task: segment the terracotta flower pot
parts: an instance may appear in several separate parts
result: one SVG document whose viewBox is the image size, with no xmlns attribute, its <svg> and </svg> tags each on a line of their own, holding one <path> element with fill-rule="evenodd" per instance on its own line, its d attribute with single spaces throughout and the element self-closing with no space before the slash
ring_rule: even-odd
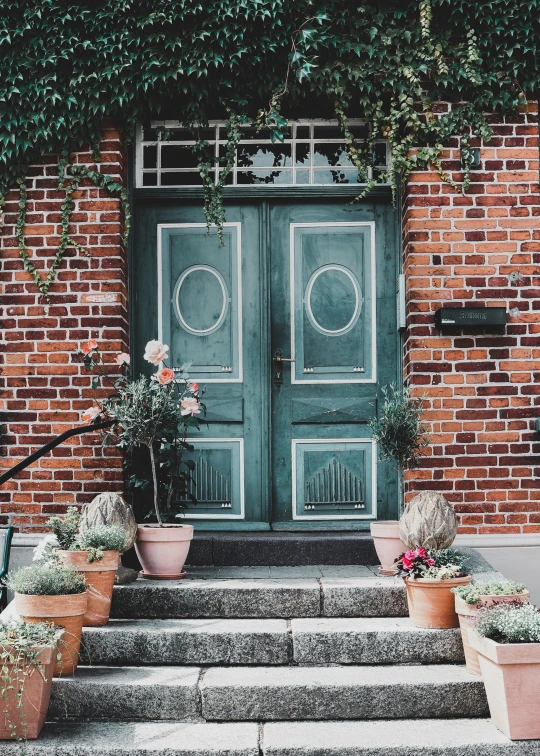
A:
<svg viewBox="0 0 540 756">
<path fill-rule="evenodd" d="M 471 575 L 463 577 L 440 580 L 436 579 L 420 578 L 413 580 L 405 578 L 410 619 L 415 626 L 427 628 L 453 628 L 459 626 L 459 621 L 455 609 L 454 594 L 451 593 L 451 588 L 467 584 L 473 579 Z"/>
<path fill-rule="evenodd" d="M 469 635 L 471 646 L 477 651 L 492 720 L 496 727 L 512 740 L 540 739 L 540 643 L 500 644 L 492 640 L 480 636 L 473 629 Z"/>
<path fill-rule="evenodd" d="M 102 626 L 108 624 L 115 576 L 119 561 L 119 551 L 105 551 L 102 559 L 89 562 L 87 558 L 88 551 L 73 551 L 57 550 L 56 552 L 64 564 L 69 565 L 84 575 L 86 579 L 88 598 L 88 605 L 83 622 L 83 626 Z"/>
<path fill-rule="evenodd" d="M 31 595 L 15 593 L 15 607 L 18 614 L 21 619 L 31 623 L 50 622 L 65 629 L 65 634 L 59 646 L 61 659 L 55 663 L 54 676 L 71 674 L 75 671 L 78 661 L 83 623 L 83 619 L 87 608 L 88 594 L 86 592 L 77 594 L 51 596 Z"/>
<path fill-rule="evenodd" d="M 381 564 L 379 568 L 380 573 L 384 575 L 394 575 L 397 571 L 394 566 L 395 560 L 408 549 L 400 538 L 400 523 L 397 521 L 388 521 L 374 522 L 370 524 L 370 529 L 377 555 Z"/>
<path fill-rule="evenodd" d="M 168 525 L 163 527 L 151 526 L 139 526 L 137 532 L 137 540 L 135 544 L 136 552 L 143 568 L 142 577 L 154 579 L 178 579 L 184 576 L 183 568 L 189 551 L 191 541 L 193 537 L 193 525 Z"/>
<path fill-rule="evenodd" d="M 15 689 L 6 690 L 0 699 L 0 739 L 6 740 L 15 738 L 32 739 L 37 738 L 45 722 L 50 697 L 58 644 L 53 645 L 45 646 L 34 649 L 35 659 L 39 667 L 32 665 L 28 666 L 23 662 L 16 665 L 11 664 L 6 660 L 2 661 L 1 666 L 6 667 L 10 683 Z M 10 652 L 10 647 L 0 647 L 2 651 Z M 22 689 L 22 699 L 17 696 Z M 17 704 L 22 700 L 22 708 Z M 13 654 L 17 654 L 17 650 L 13 650 Z M 59 633 L 59 641 L 62 633 Z"/>
<path fill-rule="evenodd" d="M 454 596 L 455 602 L 455 610 L 458 615 L 464 649 L 465 654 L 466 666 L 469 672 L 479 675 L 481 674 L 480 665 L 477 651 L 471 646 L 469 638 L 470 631 L 474 630 L 474 621 L 479 607 L 484 606 L 489 606 L 495 603 L 505 603 L 517 601 L 523 603 L 528 603 L 530 595 L 528 591 L 521 594 L 499 596 L 491 595 L 481 595 L 479 602 L 470 605 L 458 596 Z"/>
</svg>

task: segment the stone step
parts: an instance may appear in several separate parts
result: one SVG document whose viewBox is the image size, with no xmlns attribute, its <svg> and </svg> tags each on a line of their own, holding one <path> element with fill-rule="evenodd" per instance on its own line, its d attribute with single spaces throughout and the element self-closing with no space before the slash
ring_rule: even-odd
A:
<svg viewBox="0 0 540 756">
<path fill-rule="evenodd" d="M 147 618 L 200 618 L 209 617 L 252 618 L 283 618 L 329 616 L 355 617 L 366 616 L 404 616 L 408 614 L 405 588 L 402 579 L 377 577 L 368 567 L 344 568 L 357 574 L 352 577 L 338 577 L 340 568 L 318 568 L 337 577 L 287 577 L 254 579 L 249 577 L 251 570 L 245 569 L 246 577 L 237 579 L 207 579 L 195 577 L 190 579 L 162 584 L 139 580 L 132 584 L 115 587 L 112 606 L 111 617 L 122 619 Z M 297 568 L 299 574 L 303 571 L 313 574 L 313 570 Z M 295 568 L 290 568 L 286 571 L 291 573 Z"/>
<path fill-rule="evenodd" d="M 79 668 L 76 677 L 55 680 L 48 715 L 50 719 L 127 721 L 146 720 L 263 721 L 267 720 L 408 718 L 433 717 L 488 716 L 488 709 L 481 678 L 469 674 L 461 665 L 417 666 L 412 673 L 410 666 L 318 667 L 213 667 L 204 671 L 196 667 L 105 667 Z"/>
<path fill-rule="evenodd" d="M 81 663 L 96 665 L 286 665 L 291 663 L 324 665 L 329 664 L 399 664 L 408 663 L 425 664 L 458 663 L 463 661 L 463 650 L 459 630 L 428 630 L 412 626 L 408 618 L 302 618 L 288 622 L 282 619 L 194 619 L 172 620 L 115 620 L 100 628 L 84 628 Z"/>
<path fill-rule="evenodd" d="M 166 754 L 170 756 L 364 756 L 427 756 L 539 756 L 540 741 L 510 741 L 486 719 L 410 720 L 350 722 L 278 722 L 265 724 L 261 727 L 256 723 L 189 723 L 185 722 L 111 723 L 70 723 L 46 724 L 38 740 L 21 743 L 2 742 L 2 756 L 19 756 L 23 753 L 39 756 L 144 756 L 151 754 Z"/>
</svg>

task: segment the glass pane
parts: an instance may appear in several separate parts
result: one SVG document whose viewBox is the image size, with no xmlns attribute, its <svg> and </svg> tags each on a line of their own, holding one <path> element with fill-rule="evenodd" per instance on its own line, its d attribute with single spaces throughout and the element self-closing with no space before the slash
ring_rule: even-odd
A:
<svg viewBox="0 0 540 756">
<path fill-rule="evenodd" d="M 143 168 L 157 168 L 157 146 L 144 146 L 143 151 Z"/>
<path fill-rule="evenodd" d="M 275 171 L 261 170 L 255 171 L 237 171 L 237 184 L 290 184 L 292 181 L 292 170 L 277 170 Z"/>
<path fill-rule="evenodd" d="M 156 129 L 154 128 L 145 128 L 143 132 L 142 139 L 144 141 L 157 141 L 158 137 L 158 133 Z"/>
<path fill-rule="evenodd" d="M 378 183 L 387 183 L 388 179 L 386 175 L 385 176 L 385 171 L 383 171 L 379 169 L 374 169 L 373 173 L 374 177 Z"/>
<path fill-rule="evenodd" d="M 239 145 L 237 153 L 237 164 L 239 168 L 255 167 L 274 168 L 282 167 L 291 165 L 291 145 L 266 145 L 246 144 L 244 145 Z"/>
<path fill-rule="evenodd" d="M 358 171 L 355 169 L 347 169 L 335 168 L 337 169 L 316 170 L 314 174 L 314 184 L 341 184 L 358 183 Z"/>
<path fill-rule="evenodd" d="M 301 143 L 296 145 L 296 166 L 311 165 L 311 156 L 310 145 Z"/>
<path fill-rule="evenodd" d="M 316 144 L 315 149 L 314 164 L 320 166 L 351 166 L 353 165 L 346 152 L 344 144 Z"/>
<path fill-rule="evenodd" d="M 367 139 L 368 135 L 368 129 L 367 124 L 359 124 L 353 125 L 349 124 L 349 129 L 355 138 L 356 139 L 363 140 Z"/>
<path fill-rule="evenodd" d="M 343 133 L 341 129 L 337 126 L 321 126 L 315 124 L 314 129 L 314 139 L 343 139 Z"/>
<path fill-rule="evenodd" d="M 227 176 L 225 180 L 225 185 L 232 185 L 234 182 L 234 172 L 231 170 L 229 174 Z"/>
<path fill-rule="evenodd" d="M 309 170 L 297 169 L 296 172 L 296 184 L 310 184 L 310 175 Z"/>
<path fill-rule="evenodd" d="M 161 172 L 161 186 L 185 186 L 200 185 L 202 184 L 202 180 L 198 172 Z"/>
<path fill-rule="evenodd" d="M 157 186 L 157 173 L 143 173 L 143 186 Z"/>
<path fill-rule="evenodd" d="M 198 165 L 197 159 L 194 154 L 192 148 L 187 146 L 169 145 L 164 144 L 161 148 L 161 168 L 196 168 Z"/>
<path fill-rule="evenodd" d="M 299 139 L 309 139 L 310 137 L 310 127 L 308 126 L 297 126 L 296 131 L 296 138 Z"/>
<path fill-rule="evenodd" d="M 386 143 L 378 143 L 375 145 L 374 156 L 374 165 L 379 166 L 386 166 L 387 162 L 387 147 Z"/>
<path fill-rule="evenodd" d="M 172 128 L 168 129 L 169 133 L 169 137 L 167 141 L 193 141 L 194 137 L 192 133 L 189 129 L 185 128 Z"/>
</svg>

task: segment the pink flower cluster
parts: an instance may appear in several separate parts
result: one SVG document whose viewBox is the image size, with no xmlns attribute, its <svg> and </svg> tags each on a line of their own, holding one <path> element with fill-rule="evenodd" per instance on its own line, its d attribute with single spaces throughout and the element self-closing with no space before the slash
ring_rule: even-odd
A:
<svg viewBox="0 0 540 756">
<path fill-rule="evenodd" d="M 411 571 L 419 560 L 428 567 L 435 565 L 435 561 L 424 548 L 420 547 L 416 549 L 407 551 L 401 558 L 401 561 L 404 571 Z"/>
</svg>

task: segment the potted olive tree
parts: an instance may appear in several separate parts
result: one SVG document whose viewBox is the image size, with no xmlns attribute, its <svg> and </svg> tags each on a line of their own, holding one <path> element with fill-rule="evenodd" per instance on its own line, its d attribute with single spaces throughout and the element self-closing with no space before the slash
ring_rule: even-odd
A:
<svg viewBox="0 0 540 756">
<path fill-rule="evenodd" d="M 501 603 L 479 609 L 474 631 L 470 633 L 471 646 L 477 651 L 491 716 L 496 727 L 512 740 L 540 739 L 540 711 L 538 706 L 540 691 L 540 613 L 537 607 L 527 603 Z"/>
<path fill-rule="evenodd" d="M 88 603 L 83 622 L 83 626 L 102 626 L 108 623 L 116 572 L 119 562 L 119 553 L 124 547 L 127 537 L 125 529 L 119 525 L 100 525 L 87 528 L 83 534 L 79 532 L 80 515 L 76 507 L 69 507 L 65 516 L 52 516 L 47 523 L 56 537 L 60 547 L 53 552 L 63 564 L 70 566 L 84 576 L 88 595 Z"/>
<path fill-rule="evenodd" d="M 450 589 L 470 583 L 472 579 L 466 568 L 466 559 L 457 552 L 451 549 L 430 552 L 422 547 L 406 552 L 396 564 L 406 583 L 408 607 L 410 619 L 415 626 L 427 628 L 451 628 L 460 626 L 454 605 L 454 597 Z"/>
<path fill-rule="evenodd" d="M 198 415 L 204 411 L 198 385 L 188 381 L 187 364 L 176 372 L 164 364 L 169 347 L 158 341 L 151 341 L 146 344 L 144 358 L 158 370 L 149 378 L 145 376 L 134 379 L 124 376 L 114 382 L 114 392 L 108 398 L 88 409 L 85 414 L 85 419 L 109 418 L 112 422 L 111 430 L 104 436 L 103 444 L 114 444 L 129 454 L 145 449 L 150 462 L 153 497 L 153 515 L 156 523 L 140 524 L 137 531 L 136 551 L 142 566 L 142 577 L 157 579 L 177 579 L 184 576 L 183 568 L 193 535 L 193 526 L 170 523 L 171 511 L 178 510 L 172 518 L 182 516 L 182 501 L 195 498 L 190 493 L 191 472 L 194 468 L 193 460 L 184 460 L 184 451 L 194 449 L 187 441 L 188 430 L 199 427 Z M 104 370 L 97 343 L 92 341 L 82 347 L 84 363 L 89 370 L 97 370 L 101 378 L 108 378 Z M 131 484 L 136 486 L 144 484 L 136 470 L 131 477 Z M 118 355 L 117 364 L 129 364 L 129 355 Z"/>
<path fill-rule="evenodd" d="M 0 739 L 24 740 L 37 738 L 44 724 L 48 708 L 58 644 L 64 632 L 54 625 L 39 623 L 35 624 L 22 621 L 9 620 L 5 622 L 0 621 L 0 674 L 2 693 L 0 697 Z"/>
<path fill-rule="evenodd" d="M 84 616 L 86 612 L 88 599 L 84 579 L 75 569 L 52 561 L 34 563 L 8 575 L 7 585 L 15 593 L 15 607 L 20 619 L 30 623 L 51 623 L 65 629 L 64 637 L 60 645 L 60 658 L 55 661 L 54 676 L 71 674 L 77 668 Z"/>
<path fill-rule="evenodd" d="M 381 459 L 390 459 L 394 461 L 398 472 L 400 491 L 399 509 L 401 514 L 404 498 L 403 478 L 405 469 L 413 469 L 418 467 L 425 448 L 429 443 L 428 428 L 422 424 L 423 402 L 422 397 L 412 397 L 408 385 L 399 388 L 392 384 L 382 388 L 384 400 L 379 417 L 373 418 L 369 423 Z M 381 562 L 380 573 L 393 576 L 396 572 L 394 562 L 407 548 L 400 538 L 399 519 L 371 523 L 370 528 L 378 558 Z"/>
<path fill-rule="evenodd" d="M 477 582 L 455 587 L 451 589 L 455 597 L 455 609 L 459 619 L 465 655 L 467 669 L 474 674 L 481 674 L 477 651 L 470 645 L 469 634 L 474 627 L 476 617 L 480 608 L 500 603 L 525 603 L 529 601 L 530 595 L 525 585 L 509 580 L 494 582 Z"/>
</svg>

